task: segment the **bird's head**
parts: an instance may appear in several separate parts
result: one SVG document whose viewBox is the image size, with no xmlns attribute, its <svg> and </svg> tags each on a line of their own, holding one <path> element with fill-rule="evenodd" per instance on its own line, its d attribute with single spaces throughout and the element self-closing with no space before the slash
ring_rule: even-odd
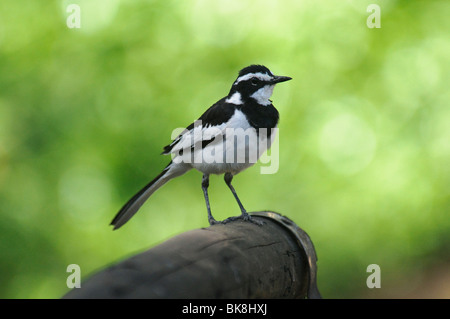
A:
<svg viewBox="0 0 450 319">
<path fill-rule="evenodd" d="M 238 76 L 233 85 L 227 98 L 227 102 L 239 105 L 242 104 L 250 99 L 254 99 L 259 105 L 270 105 L 271 101 L 268 99 L 271 97 L 275 84 L 286 81 L 291 80 L 291 77 L 273 75 L 271 71 L 267 67 L 260 65 L 251 65 L 244 68 L 240 71 Z"/>
</svg>

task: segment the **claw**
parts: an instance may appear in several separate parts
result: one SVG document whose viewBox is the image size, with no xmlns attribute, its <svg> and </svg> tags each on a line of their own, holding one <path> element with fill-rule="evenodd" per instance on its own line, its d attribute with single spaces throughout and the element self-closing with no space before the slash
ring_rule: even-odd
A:
<svg viewBox="0 0 450 319">
<path fill-rule="evenodd" d="M 223 223 L 223 222 L 215 220 L 213 217 L 212 219 L 208 219 L 210 226 Z"/>
<path fill-rule="evenodd" d="M 221 223 L 226 224 L 226 223 L 240 219 L 241 219 L 244 221 L 248 221 L 259 226 L 261 226 L 265 223 L 263 221 L 259 221 L 252 218 L 248 213 L 244 212 L 241 215 L 237 216 L 230 217 L 221 222 Z"/>
</svg>

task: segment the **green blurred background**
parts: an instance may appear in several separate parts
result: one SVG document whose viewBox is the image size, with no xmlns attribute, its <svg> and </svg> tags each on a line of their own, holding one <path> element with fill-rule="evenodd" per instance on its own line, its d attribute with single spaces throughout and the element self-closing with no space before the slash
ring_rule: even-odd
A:
<svg viewBox="0 0 450 319">
<path fill-rule="evenodd" d="M 79 264 L 83 278 L 109 264 L 150 247 L 184 231 L 207 226 L 206 210 L 201 188 L 201 174 L 193 171 L 161 188 L 126 226 L 115 232 L 107 225 L 121 206 L 166 165 L 170 158 L 159 155 L 163 146 L 169 143 L 173 129 L 188 125 L 217 100 L 226 95 L 240 68 L 253 63 L 264 64 L 276 74 L 292 76 L 294 80 L 276 87 L 272 100 L 280 112 L 279 135 L 279 171 L 272 175 L 260 175 L 259 165 L 242 173 L 233 182 L 248 211 L 270 209 L 288 216 L 311 235 L 319 257 L 318 285 L 325 298 L 450 297 L 450 215 L 450 1 L 312 1 L 214 1 L 204 0 L 174 1 L 105 0 L 37 1 L 1 1 L 0 13 L 0 298 L 59 298 L 68 291 L 66 265 Z M 210 195 L 213 213 L 219 220 L 240 212 L 221 177 L 211 177 Z M 381 268 L 381 289 L 367 289 L 367 265 L 378 264 Z M 78 4 L 81 9 L 81 28 L 70 28 L 66 24 L 68 4 Z M 377 3 L 381 9 L 381 28 L 367 28 L 368 4 Z"/>
</svg>

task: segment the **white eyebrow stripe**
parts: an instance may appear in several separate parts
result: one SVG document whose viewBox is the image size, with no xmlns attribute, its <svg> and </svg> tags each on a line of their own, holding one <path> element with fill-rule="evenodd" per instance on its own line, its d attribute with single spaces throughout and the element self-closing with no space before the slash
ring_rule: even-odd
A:
<svg viewBox="0 0 450 319">
<path fill-rule="evenodd" d="M 272 76 L 271 76 L 267 74 L 258 72 L 259 73 L 252 73 L 246 74 L 240 77 L 238 77 L 234 84 L 238 84 L 239 82 L 247 80 L 251 78 L 256 77 L 261 80 L 264 81 L 268 81 L 272 79 Z"/>
</svg>

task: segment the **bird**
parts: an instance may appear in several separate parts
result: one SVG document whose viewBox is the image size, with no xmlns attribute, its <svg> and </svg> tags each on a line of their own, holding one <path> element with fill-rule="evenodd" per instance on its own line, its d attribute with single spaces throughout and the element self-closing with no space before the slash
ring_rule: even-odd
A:
<svg viewBox="0 0 450 319">
<path fill-rule="evenodd" d="M 210 107 L 195 121 L 188 126 L 168 145 L 163 148 L 162 155 L 171 155 L 172 159 L 168 165 L 151 181 L 138 192 L 120 209 L 111 222 L 114 230 L 124 225 L 140 208 L 153 193 L 169 181 L 184 174 L 194 168 L 203 174 L 201 186 L 206 204 L 209 225 L 221 223 L 225 224 L 231 221 L 239 219 L 256 223 L 246 211 L 231 183 L 235 175 L 255 164 L 259 158 L 271 145 L 274 139 L 279 120 L 279 113 L 270 100 L 275 85 L 292 79 L 291 77 L 274 75 L 268 68 L 262 65 L 252 64 L 240 70 L 228 94 Z M 230 217 L 222 221 L 217 221 L 212 215 L 208 196 L 209 178 L 211 174 L 224 175 L 224 181 L 232 193 L 241 211 L 239 216 Z"/>
</svg>

